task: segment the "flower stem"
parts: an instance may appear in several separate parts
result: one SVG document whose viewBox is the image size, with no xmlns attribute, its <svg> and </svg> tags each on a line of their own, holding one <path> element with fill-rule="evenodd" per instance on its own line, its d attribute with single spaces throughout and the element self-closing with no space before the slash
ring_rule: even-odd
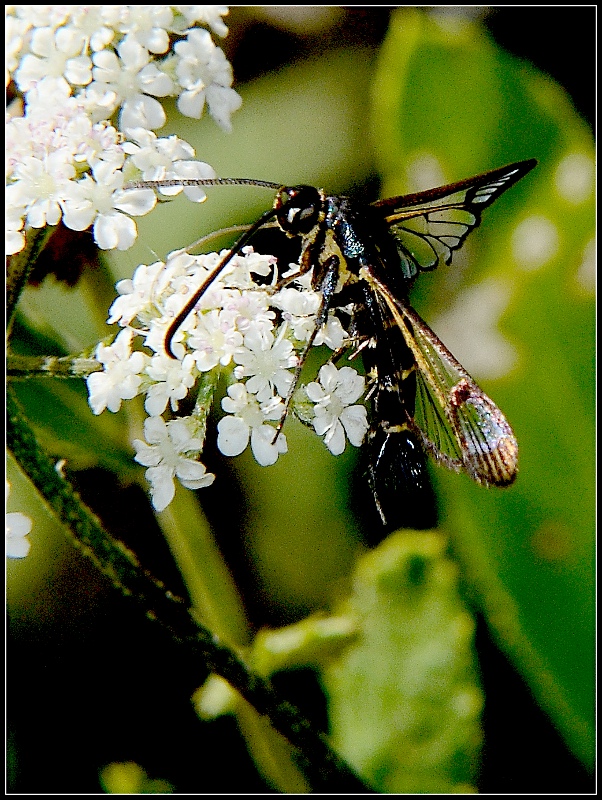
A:
<svg viewBox="0 0 602 800">
<path fill-rule="evenodd" d="M 55 228 L 50 226 L 42 228 L 31 228 L 27 230 L 25 248 L 8 259 L 7 268 L 6 295 L 7 319 L 7 331 L 9 330 L 19 298 L 27 282 L 28 277 L 41 251 Z"/>
<path fill-rule="evenodd" d="M 95 359 L 81 355 L 60 357 L 52 356 L 25 356 L 17 354 L 8 354 L 7 359 L 7 377 L 23 380 L 35 377 L 65 378 L 84 378 L 95 372 L 102 371 L 103 365 Z"/>
</svg>

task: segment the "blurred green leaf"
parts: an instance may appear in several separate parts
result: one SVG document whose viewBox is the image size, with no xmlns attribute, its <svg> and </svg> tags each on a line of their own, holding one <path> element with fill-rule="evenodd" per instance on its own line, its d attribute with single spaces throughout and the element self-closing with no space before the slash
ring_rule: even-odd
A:
<svg viewBox="0 0 602 800">
<path fill-rule="evenodd" d="M 353 617 L 348 615 L 338 616 L 327 616 L 321 613 L 309 616 L 298 622 L 280 629 L 274 630 L 265 628 L 260 630 L 253 641 L 252 656 L 252 664 L 254 671 L 261 675 L 269 675 L 280 670 L 308 666 L 318 666 L 349 645 L 360 631 Z"/>
<path fill-rule="evenodd" d="M 473 648 L 474 624 L 458 593 L 458 566 L 446 556 L 447 539 L 438 533 L 403 530 L 392 535 L 373 551 L 360 557 L 352 571 L 350 593 L 335 606 L 333 615 L 315 614 L 299 622 L 276 630 L 264 629 L 257 634 L 250 655 L 253 666 L 261 675 L 306 665 L 319 669 L 328 702 L 330 737 L 334 747 L 376 791 L 388 793 L 441 792 L 473 792 L 481 741 L 480 719 L 482 700 Z M 217 713 L 229 713 L 222 694 L 220 688 Z"/>
<path fill-rule="evenodd" d="M 245 488 L 246 546 L 253 561 L 259 589 L 271 606 L 289 616 L 326 605 L 332 596 L 333 588 L 338 582 L 347 579 L 357 547 L 356 530 L 347 495 L 347 482 L 355 460 L 354 448 L 349 446 L 343 455 L 335 458 L 315 434 L 292 418 L 287 420 L 286 433 L 289 453 L 268 468 L 260 467 L 249 452 L 244 453 L 235 461 Z"/>
<path fill-rule="evenodd" d="M 589 766 L 593 757 L 594 559 L 594 169 L 592 136 L 560 88 L 547 77 L 493 45 L 480 25 L 406 7 L 396 12 L 381 54 L 373 95 L 375 143 L 387 195 L 411 190 L 458 179 L 525 158 L 537 157 L 540 166 L 485 212 L 484 222 L 449 268 L 419 279 L 413 301 L 450 349 L 498 403 L 514 427 L 520 446 L 520 472 L 516 484 L 504 492 L 476 487 L 467 479 L 435 470 L 443 512 L 493 630 L 575 753 Z"/>
<path fill-rule="evenodd" d="M 336 610 L 340 616 L 354 620 L 357 631 L 356 640 L 325 668 L 322 676 L 328 698 L 332 742 L 334 746 L 377 791 L 388 793 L 444 793 L 473 791 L 481 738 L 479 721 L 483 698 L 478 682 L 473 648 L 474 622 L 458 596 L 458 567 L 445 555 L 446 539 L 438 533 L 399 531 L 359 561 L 353 580 L 353 592 Z"/>
<path fill-rule="evenodd" d="M 32 377 L 24 380 L 15 380 L 12 384 L 27 417 L 42 445 L 49 453 L 68 460 L 70 469 L 82 469 L 93 466 L 102 466 L 124 477 L 135 469 L 129 426 L 131 422 L 131 403 L 117 414 L 106 411 L 97 417 L 90 410 L 85 379 L 74 378 L 53 380 L 49 377 Z M 118 334 L 118 327 L 105 325 L 108 316 L 107 293 L 107 272 L 101 269 L 91 270 L 75 289 L 47 277 L 40 287 L 27 287 L 20 300 L 18 313 L 10 337 L 10 349 L 19 354 L 36 356 L 78 354 L 86 350 L 92 354 L 99 339 Z M 111 297 L 116 293 L 111 286 Z M 98 299 L 104 298 L 105 305 Z"/>
</svg>

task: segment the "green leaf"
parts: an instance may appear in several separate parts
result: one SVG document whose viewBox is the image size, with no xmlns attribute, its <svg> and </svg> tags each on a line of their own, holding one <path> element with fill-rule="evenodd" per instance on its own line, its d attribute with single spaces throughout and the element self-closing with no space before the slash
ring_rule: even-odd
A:
<svg viewBox="0 0 602 800">
<path fill-rule="evenodd" d="M 474 622 L 458 595 L 458 566 L 445 556 L 446 538 L 436 533 L 399 531 L 359 561 L 354 577 L 352 594 L 336 610 L 340 616 L 354 619 L 357 632 L 355 641 L 322 672 L 328 698 L 329 720 L 333 745 L 379 793 L 446 793 L 471 791 L 481 742 L 480 721 L 482 694 L 478 683 L 473 648 Z"/>
<path fill-rule="evenodd" d="M 495 46 L 478 23 L 452 24 L 441 17 L 411 7 L 396 11 L 381 57 L 373 94 L 377 155 L 385 183 L 384 196 L 425 187 L 420 181 L 449 182 L 525 158 L 537 157 L 539 167 L 485 212 L 483 222 L 451 266 L 418 280 L 413 302 L 449 348 L 503 410 L 513 426 L 520 444 L 520 470 L 516 483 L 509 490 L 486 490 L 461 477 L 435 470 L 442 510 L 492 629 L 578 757 L 589 767 L 593 759 L 594 559 L 594 156 L 592 136 L 560 88 L 549 78 Z"/>
<path fill-rule="evenodd" d="M 329 726 L 332 745 L 376 791 L 389 793 L 442 792 L 473 792 L 481 741 L 480 719 L 482 701 L 473 646 L 475 625 L 458 592 L 458 566 L 446 556 L 447 538 L 435 532 L 405 531 L 393 534 L 375 550 L 359 558 L 352 573 L 350 594 L 335 607 L 332 615 L 316 614 L 278 630 L 262 629 L 256 636 L 249 656 L 255 671 L 262 675 L 307 665 L 319 669 L 328 702 Z"/>
</svg>

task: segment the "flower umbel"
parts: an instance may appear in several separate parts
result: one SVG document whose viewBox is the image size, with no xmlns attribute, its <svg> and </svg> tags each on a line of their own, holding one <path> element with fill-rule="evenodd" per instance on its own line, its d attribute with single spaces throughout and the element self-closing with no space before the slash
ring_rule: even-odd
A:
<svg viewBox="0 0 602 800">
<path fill-rule="evenodd" d="M 21 96 L 9 111 L 6 134 L 7 214 L 7 248 L 12 255 L 45 238 L 30 231 L 60 224 L 76 232 L 91 229 L 96 245 L 103 250 L 131 248 L 137 236 L 136 218 L 148 214 L 157 205 L 157 194 L 169 198 L 182 192 L 194 202 L 206 200 L 203 187 L 178 185 L 178 181 L 215 179 L 213 168 L 195 159 L 194 148 L 175 135 L 161 137 L 155 132 L 167 122 L 164 98 L 173 97 L 180 113 L 198 119 L 205 109 L 225 131 L 231 129 L 230 116 L 242 103 L 232 87 L 232 67 L 212 38 L 228 34 L 223 19 L 229 9 L 219 6 L 9 6 L 7 16 L 7 74 Z M 146 467 L 154 508 L 163 511 L 174 497 L 176 477 L 188 489 L 211 485 L 214 478 L 200 462 L 210 407 L 221 375 L 227 388 L 216 442 L 223 453 L 234 457 L 249 446 L 258 463 L 267 467 L 288 451 L 282 428 L 289 412 L 313 426 L 333 453 L 343 452 L 346 436 L 357 445 L 366 431 L 365 408 L 356 404 L 365 382 L 350 368 L 325 367 L 301 400 L 293 394 L 310 345 L 340 351 L 350 339 L 338 312 L 323 313 L 323 298 L 313 282 L 313 271 L 294 265 L 283 276 L 276 257 L 263 255 L 248 247 L 196 256 L 184 249 L 173 252 L 164 261 L 138 267 L 131 279 L 119 281 L 108 322 L 123 328 L 114 338 L 96 345 L 96 372 L 85 372 L 92 413 L 119 412 L 124 402 L 142 396 L 147 415 L 143 439 L 135 439 L 136 461 Z M 144 182 L 173 182 L 154 189 Z M 189 298 L 199 298 L 190 309 Z"/>
<path fill-rule="evenodd" d="M 100 344 L 96 353 L 105 370 L 88 376 L 89 402 L 94 412 L 119 410 L 123 401 L 144 393 L 146 411 L 151 417 L 145 421 L 145 441 L 135 440 L 137 462 L 146 466 L 154 508 L 163 510 L 174 496 L 174 477 L 190 489 L 209 485 L 214 479 L 199 462 L 209 408 L 204 400 L 191 416 L 183 416 L 180 408 L 197 385 L 207 381 L 211 384 L 222 373 L 230 383 L 221 404 L 225 416 L 217 422 L 217 447 L 226 456 L 240 455 L 249 445 L 256 461 L 263 466 L 273 465 L 287 450 L 287 441 L 280 429 L 289 410 L 315 429 L 335 456 L 343 452 L 347 438 L 355 447 L 360 445 L 367 429 L 366 408 L 356 403 L 364 392 L 364 379 L 351 367 L 336 368 L 331 362 L 320 369 L 319 381 L 306 386 L 303 399 L 290 396 L 297 366 L 311 335 L 319 305 L 315 291 L 306 283 L 298 289 L 285 288 L 275 291 L 254 281 L 268 279 L 274 268 L 274 258 L 256 253 L 247 246 L 211 284 L 172 339 L 173 359 L 165 353 L 165 338 L 170 325 L 188 298 L 215 270 L 228 251 L 197 256 L 179 250 L 169 255 L 165 264 L 139 265 L 132 279 L 118 282 L 119 296 L 111 307 L 109 321 L 124 328 L 111 345 Z M 339 320 L 332 314 L 313 340 L 339 346 L 347 335 Z M 174 415 L 172 420 L 163 420 L 164 413 Z M 136 339 L 141 349 L 133 347 Z"/>
<path fill-rule="evenodd" d="M 157 203 L 154 191 L 141 189 L 121 191 L 127 179 L 159 180 L 183 178 L 190 179 L 216 177 L 210 166 L 196 160 L 192 146 L 175 136 L 159 137 L 153 132 L 167 123 L 164 98 L 176 97 L 180 113 L 199 119 L 206 105 L 215 121 L 227 132 L 231 129 L 230 116 L 242 102 L 232 87 L 232 68 L 220 48 L 216 46 L 204 24 L 221 37 L 228 32 L 220 17 L 228 13 L 227 7 L 181 6 L 61 6 L 51 13 L 48 6 L 9 6 L 6 18 L 8 51 L 8 75 L 22 96 L 22 103 L 13 103 L 6 128 L 7 217 L 9 221 L 8 254 L 18 253 L 25 245 L 24 226 L 39 228 L 62 221 L 71 230 L 82 231 L 92 226 L 96 244 L 102 249 L 129 249 L 138 236 L 134 217 L 149 213 Z M 206 197 L 200 188 L 187 187 L 184 194 L 198 202 Z M 163 195 L 179 194 L 182 188 L 163 189 Z"/>
</svg>

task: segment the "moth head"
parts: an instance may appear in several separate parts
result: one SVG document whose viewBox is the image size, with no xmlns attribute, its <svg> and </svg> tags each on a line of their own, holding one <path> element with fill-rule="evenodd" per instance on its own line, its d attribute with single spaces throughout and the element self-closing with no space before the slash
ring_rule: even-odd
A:
<svg viewBox="0 0 602 800">
<path fill-rule="evenodd" d="M 282 188 L 276 198 L 274 205 L 278 223 L 284 232 L 290 235 L 304 235 L 309 233 L 319 222 L 323 212 L 324 198 L 320 191 L 311 186 L 299 185 L 300 186 Z"/>
</svg>

